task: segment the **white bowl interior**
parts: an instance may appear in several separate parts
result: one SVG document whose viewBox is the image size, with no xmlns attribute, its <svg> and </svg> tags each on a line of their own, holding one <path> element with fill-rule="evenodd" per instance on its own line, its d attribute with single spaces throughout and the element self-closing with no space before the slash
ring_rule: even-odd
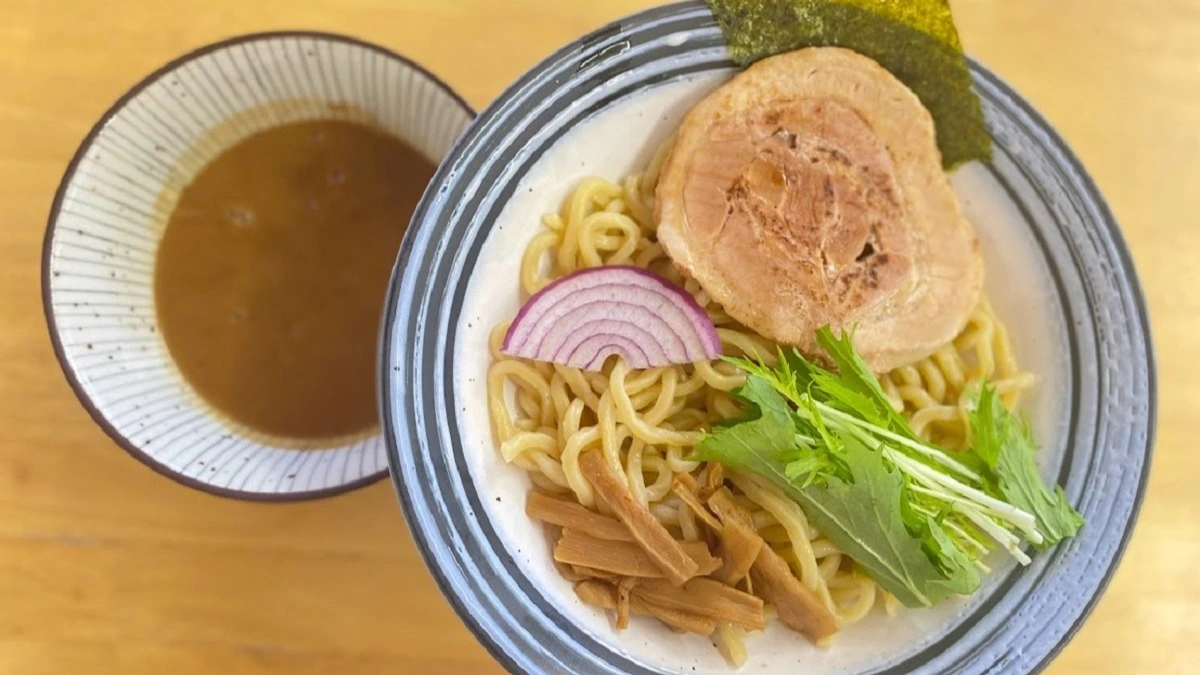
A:
<svg viewBox="0 0 1200 675">
<path fill-rule="evenodd" d="M 180 189 L 215 155 L 253 133 L 285 122 L 318 119 L 346 119 L 371 123 L 409 143 L 436 164 L 441 161 L 472 116 L 463 102 L 420 67 L 378 48 L 334 36 L 281 34 L 243 38 L 202 50 L 148 80 L 114 108 L 83 146 L 62 190 L 47 254 L 47 299 L 60 358 L 72 384 L 100 422 L 126 448 L 156 468 L 199 487 L 237 496 L 295 496 L 333 491 L 380 476 L 386 469 L 385 445 L 378 434 L 328 449 L 298 450 L 247 435 L 216 417 L 179 375 L 155 326 L 153 275 L 157 245 Z"/>
<path fill-rule="evenodd" d="M 552 564 L 551 545 L 541 524 L 524 515 L 524 497 L 531 485 L 523 470 L 504 463 L 492 439 L 486 405 L 487 336 L 492 326 L 515 315 L 520 303 L 517 279 L 521 252 L 540 227 L 542 214 L 557 210 L 564 198 L 581 178 L 594 174 L 614 180 L 641 168 L 692 105 L 730 75 L 729 71 L 706 73 L 662 84 L 612 105 L 570 131 L 551 148 L 520 183 L 488 237 L 471 278 L 454 348 L 456 407 L 463 411 L 464 449 L 486 512 L 512 557 L 537 587 L 580 628 L 639 662 L 666 672 L 724 672 L 729 668 L 707 640 L 696 635 L 677 636 L 652 620 L 635 618 L 627 631 L 615 632 L 606 614 L 581 603 Z M 987 292 L 997 312 L 1010 327 L 1016 355 L 1024 367 L 1038 376 L 1038 385 L 1023 403 L 1044 449 L 1041 459 L 1049 467 L 1058 467 L 1063 459 L 1069 382 L 1066 359 L 1054 357 L 1067 352 L 1067 337 L 1058 298 L 1046 290 L 1052 288 L 1049 272 L 1017 207 L 982 166 L 972 165 L 958 170 L 952 179 L 966 212 L 980 233 L 988 274 Z M 880 610 L 838 635 L 833 649 L 820 649 L 776 622 L 747 640 L 749 659 L 743 673 L 790 665 L 808 673 L 847 673 L 898 662 L 947 633 L 961 615 L 986 600 L 1010 565 L 1000 557 L 990 582 L 969 600 L 888 617 Z"/>
</svg>

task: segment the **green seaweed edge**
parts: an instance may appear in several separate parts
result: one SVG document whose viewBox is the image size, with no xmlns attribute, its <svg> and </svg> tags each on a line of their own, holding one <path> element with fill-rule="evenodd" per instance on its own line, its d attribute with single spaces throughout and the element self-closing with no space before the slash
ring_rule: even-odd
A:
<svg viewBox="0 0 1200 675">
<path fill-rule="evenodd" d="M 726 39 L 731 59 L 742 67 L 769 56 L 806 47 L 835 46 L 851 49 L 877 61 L 913 90 L 932 115 L 944 169 L 949 170 L 968 161 L 991 161 L 993 143 L 984 123 L 980 100 L 974 91 L 968 66 L 946 0 L 850 0 L 841 3 L 828 0 L 706 0 Z"/>
</svg>

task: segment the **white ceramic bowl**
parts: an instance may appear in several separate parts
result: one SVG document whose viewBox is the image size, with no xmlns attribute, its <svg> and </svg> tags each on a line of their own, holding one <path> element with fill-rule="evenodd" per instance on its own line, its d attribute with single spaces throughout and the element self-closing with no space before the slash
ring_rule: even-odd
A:
<svg viewBox="0 0 1200 675">
<path fill-rule="evenodd" d="M 426 192 L 404 244 L 388 302 L 383 343 L 384 422 L 396 486 L 414 538 L 435 578 L 460 616 L 507 669 L 521 673 L 652 674 L 733 673 L 706 637 L 674 634 L 651 619 L 633 618 L 629 630 L 614 632 L 609 614 L 581 602 L 555 567 L 546 529 L 523 511 L 530 482 L 522 469 L 504 462 L 495 445 L 487 413 L 488 334 L 493 325 L 517 313 L 520 253 L 539 230 L 541 214 L 554 210 L 582 177 L 593 174 L 615 179 L 642 167 L 693 104 L 736 73 L 717 24 L 703 1 L 691 0 L 621 19 L 564 47 L 526 73 L 482 113 L 437 172 L 438 190 Z M 777 623 L 747 639 L 749 658 L 741 673 L 804 673 L 808 675 L 985 675 L 1035 673 L 1045 668 L 1083 621 L 1110 579 L 1130 534 L 1147 482 L 1155 416 L 1155 373 L 1145 303 L 1119 229 L 1090 178 L 1061 140 L 1029 105 L 981 65 L 969 64 L 995 150 L 993 161 L 962 166 L 951 178 L 966 213 L 980 233 L 992 306 L 1009 323 L 1018 360 L 1040 379 L 1023 402 L 1044 447 L 1039 457 L 1045 477 L 1061 485 L 1088 523 L 1075 538 L 1037 556 L 1027 568 L 1001 561 L 972 598 L 887 618 L 881 610 L 845 630 L 830 649 L 817 648 Z"/>
<path fill-rule="evenodd" d="M 156 327 L 153 287 L 156 250 L 172 206 L 172 199 L 213 156 L 255 132 L 287 122 L 316 119 L 348 119 L 370 122 L 409 143 L 436 164 L 443 158 L 474 115 L 469 106 L 450 88 L 420 66 L 388 50 L 347 37 L 317 33 L 286 32 L 242 36 L 208 46 L 173 61 L 143 80 L 106 112 L 81 145 L 66 171 L 53 205 L 43 251 L 43 300 L 54 348 L 70 384 L 91 415 L 119 445 L 152 468 L 190 486 L 221 495 L 266 500 L 298 499 L 332 494 L 370 483 L 387 473 L 385 446 L 378 433 L 341 446 L 317 450 L 294 450 L 241 432 L 215 415 L 179 374 Z"/>
</svg>

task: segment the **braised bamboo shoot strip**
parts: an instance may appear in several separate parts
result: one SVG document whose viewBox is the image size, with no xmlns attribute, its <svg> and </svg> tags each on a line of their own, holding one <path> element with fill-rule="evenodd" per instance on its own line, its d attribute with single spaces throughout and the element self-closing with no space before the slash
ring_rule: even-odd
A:
<svg viewBox="0 0 1200 675">
<path fill-rule="evenodd" d="M 715 630 L 716 624 L 714 620 L 681 610 L 658 606 L 631 592 L 629 600 L 629 610 L 634 614 L 656 618 L 671 628 L 707 636 Z M 576 584 L 575 589 L 577 596 L 587 604 L 604 609 L 616 610 L 618 602 L 618 590 L 615 584 L 598 580 L 585 580 Z"/>
<path fill-rule="evenodd" d="M 592 511 L 578 503 L 561 499 L 533 490 L 528 496 L 526 504 L 526 513 L 531 517 L 563 528 L 577 531 L 603 540 L 633 542 L 634 538 L 630 531 L 621 521 Z"/>
<path fill-rule="evenodd" d="M 653 578 L 663 578 L 664 572 L 639 545 L 633 542 L 619 542 L 603 540 L 566 528 L 554 549 L 554 559 L 559 562 L 623 576 Z M 711 554 L 703 541 L 681 542 L 682 549 L 698 566 L 698 574 L 707 575 L 717 570 L 722 563 Z"/>
<path fill-rule="evenodd" d="M 623 478 L 612 470 L 599 450 L 590 450 L 581 454 L 579 461 L 581 472 L 622 523 L 628 528 L 634 539 L 660 568 L 671 583 L 680 586 L 698 573 L 699 566 L 648 509 L 635 501 Z"/>
<path fill-rule="evenodd" d="M 774 606 L 778 617 L 785 625 L 815 641 L 828 637 L 838 632 L 839 624 L 837 619 L 814 593 L 810 591 L 793 575 L 785 560 L 768 546 L 763 546 L 750 572 L 756 593 Z"/>
<path fill-rule="evenodd" d="M 681 587 L 674 586 L 664 580 L 654 579 L 643 581 L 634 590 L 634 594 L 644 598 L 653 604 L 695 614 L 719 621 L 727 621 L 754 630 L 761 630 L 766 626 L 762 599 L 753 595 L 735 589 L 715 580 L 701 577 L 692 579 Z"/>
</svg>

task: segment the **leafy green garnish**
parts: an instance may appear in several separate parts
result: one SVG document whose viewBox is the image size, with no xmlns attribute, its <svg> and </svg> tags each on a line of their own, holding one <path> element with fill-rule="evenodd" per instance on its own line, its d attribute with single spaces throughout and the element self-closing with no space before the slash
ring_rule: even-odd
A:
<svg viewBox="0 0 1200 675">
<path fill-rule="evenodd" d="M 753 407 L 752 418 L 733 426 L 716 430 L 696 447 L 695 458 L 722 463 L 733 469 L 765 477 L 798 502 L 814 525 L 876 580 L 908 606 L 928 606 L 947 596 L 954 581 L 935 566 L 924 548 L 922 539 L 909 532 L 900 514 L 900 497 L 903 481 L 896 471 L 886 466 L 878 452 L 871 451 L 853 437 L 838 437 L 840 458 L 846 468 L 843 478 L 830 457 L 823 461 L 815 453 L 805 457 L 810 466 L 825 473 L 823 484 L 802 486 L 788 476 L 788 467 L 783 460 L 794 448 L 795 418 L 786 402 L 764 378 L 752 374 L 738 395 Z"/>
<path fill-rule="evenodd" d="M 865 421 L 904 435 L 915 440 L 919 440 L 907 422 L 891 405 L 878 380 L 864 360 L 855 350 L 850 333 L 844 333 L 837 338 L 827 326 L 817 330 L 817 344 L 834 363 L 837 369 L 837 375 L 825 371 L 819 383 L 831 399 L 844 405 L 847 412 L 862 412 L 859 408 L 869 408 L 870 415 L 864 415 Z"/>
<path fill-rule="evenodd" d="M 869 574 L 907 606 L 930 606 L 955 593 L 970 594 L 979 586 L 979 578 L 956 546 L 950 545 L 953 554 L 947 557 L 943 541 L 949 540 L 938 524 L 929 519 L 925 530 L 913 532 L 905 524 L 901 509 L 901 497 L 904 481 L 899 472 L 887 464 L 880 453 L 871 450 L 851 436 L 845 439 L 846 461 L 850 469 L 850 479 L 846 481 L 830 476 L 825 486 L 813 485 L 802 492 L 810 503 L 805 512 L 818 528 Z"/>
<path fill-rule="evenodd" d="M 938 563 L 945 579 L 935 582 L 937 586 L 943 589 L 947 594 L 968 595 L 972 593 L 979 587 L 981 579 L 972 559 L 944 529 L 942 523 L 929 516 L 925 516 L 925 535 L 922 540 L 933 550 L 928 551 L 931 558 Z"/>
<path fill-rule="evenodd" d="M 696 447 L 694 459 L 719 462 L 735 470 L 764 477 L 801 506 L 817 528 L 877 582 L 909 607 L 929 606 L 952 594 L 970 594 L 979 587 L 980 557 L 998 544 L 1024 564 L 1030 559 L 1019 547 L 1023 539 L 1044 547 L 1074 534 L 1083 521 L 1065 502 L 1061 489 L 1052 494 L 1042 484 L 1033 457 L 1035 448 L 1027 429 L 997 402 L 994 389 L 984 386 L 971 416 L 975 442 L 971 452 L 954 456 L 920 439 L 889 402 L 878 381 L 854 349 L 850 337 L 821 328 L 817 340 L 838 370 L 831 372 L 794 351 L 781 352 L 776 366 L 744 359 L 729 359 L 747 372 L 746 384 L 735 393 L 745 405 L 745 418 L 714 428 Z"/>
<path fill-rule="evenodd" d="M 979 99 L 973 91 L 971 77 L 947 0 L 707 0 L 728 42 L 731 58 L 740 65 L 747 65 L 765 57 L 805 47 L 838 46 L 852 49 L 877 61 L 915 92 L 933 117 L 945 169 L 973 160 L 989 161 L 991 157 L 991 138 L 985 127 Z"/>
<path fill-rule="evenodd" d="M 970 416 L 973 441 L 972 450 L 989 469 L 989 487 L 1014 505 L 1034 514 L 1042 540 L 1032 542 L 1040 549 L 1046 549 L 1066 538 L 1074 536 L 1083 524 L 1083 517 L 1068 504 L 1061 486 L 1055 486 L 1053 493 L 1045 487 L 1035 461 L 1036 446 L 1027 422 L 1017 419 L 1001 404 L 993 387 L 986 385 L 981 388 Z"/>
</svg>

